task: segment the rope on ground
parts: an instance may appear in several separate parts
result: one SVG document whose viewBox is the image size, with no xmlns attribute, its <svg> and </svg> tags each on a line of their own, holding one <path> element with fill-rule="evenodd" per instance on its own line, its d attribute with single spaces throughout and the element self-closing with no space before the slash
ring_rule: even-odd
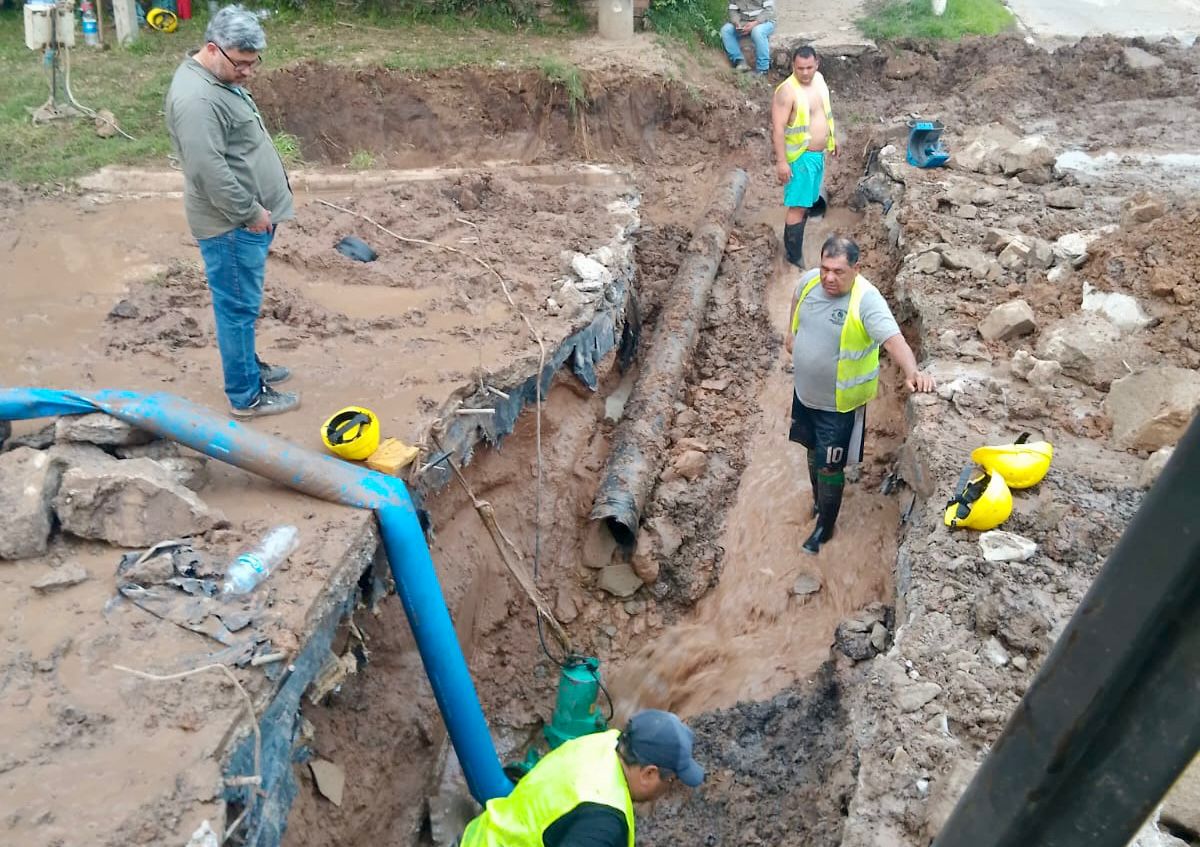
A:
<svg viewBox="0 0 1200 847">
<path fill-rule="evenodd" d="M 70 48 L 64 48 L 65 63 L 64 86 L 69 102 L 82 112 L 95 120 L 99 120 L 110 125 L 119 134 L 131 141 L 137 140 L 119 127 L 115 120 L 104 117 L 94 110 L 79 103 L 74 96 L 70 84 Z"/>
<path fill-rule="evenodd" d="M 222 843 L 228 840 L 252 809 L 255 801 L 262 794 L 261 783 L 261 752 L 262 742 L 260 729 L 251 698 L 244 687 L 230 669 L 224 665 L 214 663 L 178 673 L 163 675 L 154 674 L 114 664 L 113 669 L 141 678 L 159 682 L 176 680 L 213 670 L 221 671 L 235 687 L 240 694 L 254 734 L 254 772 L 252 776 L 236 778 L 236 784 L 250 786 L 250 799 L 242 813 L 234 820 L 224 833 Z"/>
<path fill-rule="evenodd" d="M 480 258 L 457 248 L 423 239 L 402 236 L 367 215 L 323 199 L 317 199 L 318 203 L 361 219 L 401 242 L 422 245 L 460 255 L 474 262 L 496 277 L 510 306 L 520 317 L 539 349 L 539 367 L 535 385 L 535 428 L 536 476 L 534 546 L 532 578 L 528 580 L 528 587 L 522 582 L 538 610 L 539 636 L 541 618 L 545 617 L 565 646 L 571 644 L 561 625 L 550 612 L 549 606 L 536 587 L 541 555 L 541 524 L 543 493 L 542 404 L 542 384 L 546 362 L 546 350 L 544 340 L 527 315 L 516 303 L 504 278 L 494 266 Z M 451 466 L 465 487 L 465 480 L 452 461 Z M 468 487 L 468 492 L 477 504 L 482 501 L 476 501 Z M 514 576 L 521 582 L 521 578 L 514 570 Z M 536 598 L 541 598 L 542 606 Z"/>
</svg>

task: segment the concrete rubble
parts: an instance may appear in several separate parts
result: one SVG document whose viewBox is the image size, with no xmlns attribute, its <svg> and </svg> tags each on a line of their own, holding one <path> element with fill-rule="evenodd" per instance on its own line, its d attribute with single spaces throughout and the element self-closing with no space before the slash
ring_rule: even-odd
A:
<svg viewBox="0 0 1200 847">
<path fill-rule="evenodd" d="M 1174 444 L 1182 434 L 1200 406 L 1200 374 L 1194 370 L 1170 366 L 1152 368 L 1115 380 L 1104 402 L 1105 411 L 1113 421 L 1112 443 L 1120 449 L 1155 451 Z"/>
<path fill-rule="evenodd" d="M 58 487 L 60 472 L 46 453 L 27 447 L 19 447 L 0 455 L 0 559 L 20 559 L 44 554 L 48 548 L 53 519 L 52 502 Z"/>
</svg>

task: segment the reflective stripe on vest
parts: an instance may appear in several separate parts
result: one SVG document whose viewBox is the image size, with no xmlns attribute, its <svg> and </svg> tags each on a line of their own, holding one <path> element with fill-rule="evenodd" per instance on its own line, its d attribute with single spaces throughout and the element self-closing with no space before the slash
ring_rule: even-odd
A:
<svg viewBox="0 0 1200 847">
<path fill-rule="evenodd" d="M 803 87 L 793 74 L 778 86 L 776 90 L 788 85 L 792 86 L 794 92 L 795 108 L 791 122 L 785 129 L 785 150 L 786 160 L 790 163 L 795 161 L 809 149 L 810 129 L 808 97 Z M 834 122 L 828 89 L 821 76 L 822 97 L 828 132 L 826 144 L 826 152 L 832 152 L 835 148 Z M 814 76 L 814 85 L 820 74 Z"/>
<path fill-rule="evenodd" d="M 460 842 L 461 847 L 542 847 L 544 831 L 556 821 L 582 803 L 600 804 L 612 807 L 625 816 L 628 834 L 628 847 L 634 847 L 634 817 L 632 801 L 616 749 L 619 730 L 609 730 L 568 741 L 549 753 L 518 783 L 507 797 L 489 800 L 483 813 L 469 823 Z"/>
<path fill-rule="evenodd" d="M 867 403 L 876 396 L 878 387 L 879 361 L 879 344 L 872 339 L 861 319 L 860 308 L 862 298 L 867 290 L 874 290 L 873 285 L 857 274 L 851 290 L 846 319 L 841 331 L 835 390 L 835 404 L 838 412 L 849 412 Z M 802 290 L 792 317 L 791 330 L 794 338 L 799 329 L 801 304 L 813 288 L 821 282 L 819 272 Z"/>
</svg>

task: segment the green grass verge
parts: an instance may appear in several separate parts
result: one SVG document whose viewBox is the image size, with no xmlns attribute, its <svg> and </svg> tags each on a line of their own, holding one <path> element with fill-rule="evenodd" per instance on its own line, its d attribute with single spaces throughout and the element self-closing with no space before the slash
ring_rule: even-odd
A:
<svg viewBox="0 0 1200 847">
<path fill-rule="evenodd" d="M 857 21 L 858 27 L 870 38 L 881 41 L 909 38 L 924 38 L 946 40 L 955 40 L 970 34 L 990 36 L 998 34 L 1013 27 L 1014 15 L 998 0 L 948 0 L 944 14 L 938 17 L 933 14 L 930 0 L 883 0 L 869 10 L 867 16 Z"/>
<path fill-rule="evenodd" d="M 115 35 L 108 21 L 104 34 L 108 47 L 102 51 L 81 46 L 71 51 L 71 88 L 78 101 L 91 108 L 111 110 L 122 129 L 138 140 L 98 137 L 91 119 L 81 118 L 33 127 L 30 113 L 48 99 L 49 78 L 41 55 L 25 48 L 21 8 L 0 10 L 0 147 L 0 180 L 31 184 L 59 184 L 111 164 L 164 164 L 171 148 L 162 117 L 163 100 L 173 74 L 188 49 L 200 43 L 206 23 L 206 4 L 196 3 L 198 14 L 170 35 L 145 30 L 130 48 L 115 47 Z M 377 18 L 345 15 L 352 20 L 285 12 L 274 15 L 264 23 L 269 45 L 263 56 L 266 71 L 305 59 L 337 64 L 376 65 L 419 72 L 474 65 L 492 65 L 504 60 L 509 67 L 539 67 L 537 58 L 555 38 L 572 30 L 544 25 L 516 36 L 510 26 L 481 27 L 475 19 L 445 16 L 416 24 L 402 17 Z M 559 82 L 582 93 L 577 71 L 563 63 L 550 62 Z M 298 140 L 285 134 L 274 138 L 281 154 L 299 163 Z"/>
<path fill-rule="evenodd" d="M 646 19 L 653 30 L 695 48 L 702 44 L 720 46 L 719 29 L 727 19 L 728 3 L 724 0 L 652 0 L 646 12 Z"/>
</svg>

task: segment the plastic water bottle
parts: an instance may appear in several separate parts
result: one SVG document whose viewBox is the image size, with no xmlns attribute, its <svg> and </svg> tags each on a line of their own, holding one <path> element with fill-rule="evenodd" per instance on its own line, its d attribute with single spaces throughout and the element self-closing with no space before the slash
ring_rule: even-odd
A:
<svg viewBox="0 0 1200 847">
<path fill-rule="evenodd" d="M 98 23 L 93 4 L 90 0 L 82 0 L 80 5 L 81 17 L 81 26 L 85 44 L 89 46 L 99 46 Z"/>
<path fill-rule="evenodd" d="M 223 594 L 247 594 L 268 577 L 298 547 L 299 535 L 296 526 L 284 525 L 271 529 L 256 546 L 238 556 L 227 570 L 223 590 Z"/>
</svg>

